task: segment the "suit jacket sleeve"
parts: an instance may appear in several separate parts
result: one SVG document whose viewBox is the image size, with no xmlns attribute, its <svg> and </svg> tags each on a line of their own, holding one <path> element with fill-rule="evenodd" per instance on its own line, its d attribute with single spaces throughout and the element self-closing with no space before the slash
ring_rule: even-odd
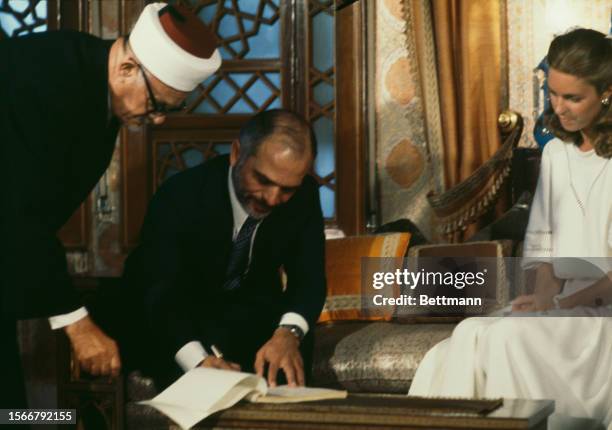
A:
<svg viewBox="0 0 612 430">
<path fill-rule="evenodd" d="M 56 233 L 87 196 L 108 165 L 114 148 L 116 129 L 107 128 L 107 69 L 109 44 L 91 36 L 78 33 L 49 32 L 0 42 L 0 159 L 6 161 L 0 173 L 0 237 L 1 305 L 0 314 L 10 318 L 44 317 L 73 311 L 81 305 L 67 270 L 65 251 Z"/>
<path fill-rule="evenodd" d="M 79 307 L 81 303 L 74 289 L 66 268 L 67 264 L 64 249 L 54 232 L 45 226 L 42 222 L 35 220 L 27 222 L 22 219 L 13 220 L 5 225 L 11 229 L 4 235 L 5 241 L 2 247 L 6 257 L 3 262 L 7 264 L 5 272 L 2 301 L 4 305 L 3 314 L 18 319 L 55 315 L 73 311 Z"/>
<path fill-rule="evenodd" d="M 285 262 L 285 269 L 287 274 L 286 307 L 286 312 L 296 312 L 305 318 L 310 328 L 314 327 L 322 309 L 326 298 L 324 225 L 317 187 L 313 180 L 309 180 L 306 187 L 305 204 L 305 210 L 306 214 L 303 226 L 298 233 L 290 255 Z"/>
<path fill-rule="evenodd" d="M 27 124 L 27 119 L 22 117 L 10 119 L 0 117 L 0 129 L 8 140 L 1 143 L 12 162 L 8 163 L 5 177 L 2 182 L 3 193 L 2 234 L 2 261 L 4 314 L 18 319 L 49 316 L 73 311 L 79 307 L 80 303 L 67 270 L 65 251 L 57 236 L 56 232 L 70 215 L 72 207 L 59 214 L 58 207 L 64 200 L 64 194 L 69 192 L 62 186 L 65 173 L 61 158 L 63 154 L 58 148 L 58 153 L 48 154 L 42 151 L 28 150 L 29 143 L 44 141 L 51 147 L 57 140 L 47 137 L 44 133 L 50 129 L 48 122 L 40 120 L 37 128 Z M 33 109 L 32 116 L 40 116 L 40 106 Z M 20 161 L 30 161 L 27 170 Z"/>
</svg>

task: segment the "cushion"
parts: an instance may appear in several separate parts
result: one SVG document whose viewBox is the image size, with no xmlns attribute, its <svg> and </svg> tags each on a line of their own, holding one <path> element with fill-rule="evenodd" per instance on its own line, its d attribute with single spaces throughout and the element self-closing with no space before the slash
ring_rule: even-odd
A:
<svg viewBox="0 0 612 430">
<path fill-rule="evenodd" d="M 484 241 L 456 244 L 442 244 L 418 246 L 410 249 L 407 256 L 411 262 L 414 257 L 417 263 L 419 258 L 428 258 L 428 265 L 436 266 L 435 261 L 441 261 L 445 257 L 461 258 L 462 263 L 482 257 L 478 265 L 479 269 L 486 268 L 488 272 L 487 283 L 485 284 L 486 290 L 483 295 L 484 301 L 484 308 L 480 312 L 490 312 L 505 306 L 514 295 L 509 280 L 509 276 L 514 274 L 513 259 L 505 257 L 511 257 L 513 243 L 509 241 Z M 398 314 L 398 318 L 402 319 L 402 315 Z M 437 306 L 438 311 L 443 307 Z"/>
<path fill-rule="evenodd" d="M 387 322 L 344 321 L 335 323 L 317 325 L 315 333 L 315 351 L 312 378 L 312 385 L 317 386 L 345 389 L 354 392 L 398 393 L 406 394 L 419 364 L 428 350 L 442 340 L 450 336 L 455 325 L 446 323 L 406 324 Z"/>
<path fill-rule="evenodd" d="M 410 237 L 410 233 L 394 233 L 392 234 L 350 237 L 326 241 L 326 260 L 327 298 L 319 322 L 347 320 L 389 320 L 393 317 L 394 307 L 376 307 L 376 309 L 363 309 L 362 300 L 367 300 L 362 292 L 362 257 L 393 257 L 402 259 L 406 252 Z M 369 294 L 373 293 L 373 289 L 368 289 Z"/>
</svg>

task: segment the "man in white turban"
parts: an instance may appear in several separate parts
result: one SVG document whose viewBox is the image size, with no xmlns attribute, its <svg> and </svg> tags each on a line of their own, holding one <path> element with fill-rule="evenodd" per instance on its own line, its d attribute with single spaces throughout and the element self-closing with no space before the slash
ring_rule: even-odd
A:
<svg viewBox="0 0 612 430">
<path fill-rule="evenodd" d="M 120 124 L 163 123 L 168 112 L 179 110 L 188 94 L 219 68 L 221 61 L 214 35 L 192 12 L 184 8 L 155 3 L 145 7 L 130 36 L 113 41 L 104 41 L 84 33 L 62 31 L 42 33 L 0 41 L 0 159 L 5 161 L 0 178 L 0 238 L 0 393 L 0 408 L 24 408 L 25 399 L 16 332 L 16 320 L 35 317 L 49 317 L 52 329 L 64 328 L 80 365 L 93 375 L 115 375 L 120 371 L 121 363 L 116 342 L 105 334 L 90 317 L 74 289 L 66 265 L 65 251 L 56 234 L 91 191 L 109 164 Z"/>
</svg>

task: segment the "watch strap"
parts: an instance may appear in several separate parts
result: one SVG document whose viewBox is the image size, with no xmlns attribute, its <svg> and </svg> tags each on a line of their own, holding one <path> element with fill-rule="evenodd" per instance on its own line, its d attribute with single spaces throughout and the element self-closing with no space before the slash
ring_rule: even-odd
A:
<svg viewBox="0 0 612 430">
<path fill-rule="evenodd" d="M 287 329 L 301 342 L 305 335 L 303 330 L 298 325 L 290 324 L 282 324 L 278 326 Z"/>
</svg>

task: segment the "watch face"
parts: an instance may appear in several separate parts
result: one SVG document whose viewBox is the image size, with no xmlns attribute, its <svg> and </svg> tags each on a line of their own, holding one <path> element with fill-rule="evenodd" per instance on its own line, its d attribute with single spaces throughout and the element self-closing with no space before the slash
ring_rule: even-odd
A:
<svg viewBox="0 0 612 430">
<path fill-rule="evenodd" d="M 300 340 L 303 338 L 304 334 L 302 330 L 299 326 L 295 325 L 281 325 L 281 327 L 287 328 L 290 332 Z"/>
</svg>

